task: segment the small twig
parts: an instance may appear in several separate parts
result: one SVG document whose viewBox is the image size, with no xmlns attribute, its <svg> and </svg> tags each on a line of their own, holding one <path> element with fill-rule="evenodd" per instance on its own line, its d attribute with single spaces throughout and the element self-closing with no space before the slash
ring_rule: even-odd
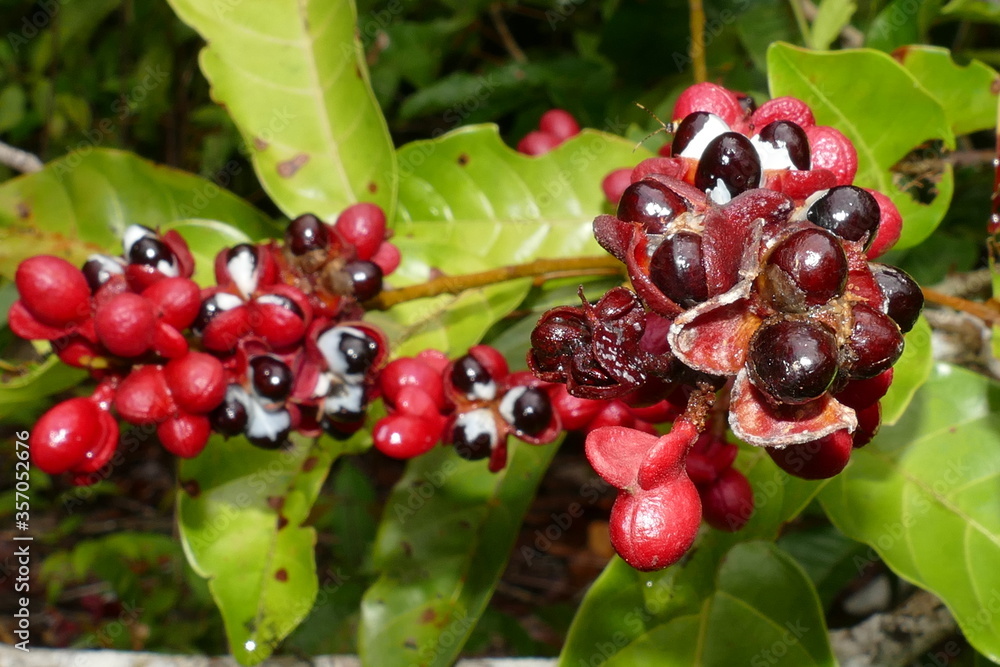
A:
<svg viewBox="0 0 1000 667">
<path fill-rule="evenodd" d="M 789 4 L 791 8 L 804 43 L 806 47 L 812 48 L 812 39 L 810 27 L 804 15 L 803 8 L 799 0 L 789 0 Z"/>
<path fill-rule="evenodd" d="M 864 33 L 849 23 L 842 28 L 840 35 L 845 47 L 850 48 L 859 48 L 863 46 L 865 39 Z M 802 8 L 804 17 L 810 21 L 815 21 L 818 14 L 818 7 L 810 0 L 802 0 Z"/>
<path fill-rule="evenodd" d="M 534 278 L 542 281 L 556 277 L 569 277 L 575 275 L 610 275 L 624 273 L 624 267 L 616 258 L 609 256 L 602 256 L 554 259 L 542 259 L 524 264 L 508 266 L 477 273 L 454 276 L 444 276 L 418 284 L 384 292 L 364 304 L 366 310 L 385 310 L 403 302 L 447 294 L 457 294 L 469 289 L 478 288 L 521 278 Z"/>
<path fill-rule="evenodd" d="M 44 166 L 42 161 L 35 155 L 29 152 L 15 147 L 0 141 L 0 163 L 25 174 L 40 171 Z"/>
<path fill-rule="evenodd" d="M 697 84 L 707 80 L 707 69 L 705 49 L 705 27 L 706 19 L 702 0 L 689 0 L 690 28 L 691 35 L 690 50 L 690 57 L 693 63 L 694 79 Z"/>
<path fill-rule="evenodd" d="M 517 43 L 512 34 L 502 14 L 502 3 L 494 3 L 488 8 L 493 22 L 506 49 L 510 54 L 514 61 L 520 64 L 528 62 L 527 56 Z"/>
<path fill-rule="evenodd" d="M 944 306 L 970 314 L 990 324 L 1000 321 L 1000 311 L 990 305 L 946 294 L 931 288 L 923 287 L 922 291 L 926 301 Z"/>
</svg>

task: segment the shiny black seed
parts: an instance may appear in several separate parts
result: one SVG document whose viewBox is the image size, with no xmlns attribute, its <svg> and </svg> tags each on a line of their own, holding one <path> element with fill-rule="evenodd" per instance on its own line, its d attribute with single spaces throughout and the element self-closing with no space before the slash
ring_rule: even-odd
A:
<svg viewBox="0 0 1000 667">
<path fill-rule="evenodd" d="M 162 261 L 170 263 L 174 263 L 174 255 L 166 244 L 157 238 L 149 236 L 145 236 L 135 242 L 132 246 L 129 251 L 128 261 L 133 264 L 156 266 Z"/>
<path fill-rule="evenodd" d="M 301 255 L 314 250 L 325 249 L 329 243 L 329 232 L 327 226 L 313 214 L 304 214 L 291 221 L 286 229 L 285 242 L 294 255 Z"/>
<path fill-rule="evenodd" d="M 251 377 L 254 388 L 258 394 L 275 401 L 285 400 L 292 389 L 293 375 L 288 365 L 273 357 L 264 355 L 252 358 L 250 362 Z"/>
<path fill-rule="evenodd" d="M 679 305 L 689 308 L 708 299 L 707 279 L 703 262 L 702 241 L 701 235 L 690 232 L 679 232 L 664 240 L 654 253 L 650 262 L 650 279 L 666 296 Z"/>
<path fill-rule="evenodd" d="M 551 422 L 553 414 L 551 403 L 548 396 L 544 391 L 532 387 L 525 390 L 515 401 L 512 412 L 514 419 L 513 425 L 520 431 L 530 436 L 534 436 L 544 432 Z"/>
<path fill-rule="evenodd" d="M 901 332 L 905 333 L 911 330 L 920 314 L 924 301 L 922 292 L 918 284 L 906 273 L 900 269 L 891 266 L 878 264 L 870 264 L 873 274 L 884 297 L 883 312 L 895 321 Z"/>
<path fill-rule="evenodd" d="M 617 209 L 617 217 L 624 221 L 641 223 L 648 234 L 665 234 L 667 226 L 680 214 L 688 210 L 686 202 L 677 194 L 665 185 L 653 179 L 644 179 L 630 185 L 623 194 Z"/>
<path fill-rule="evenodd" d="M 759 187 L 761 176 L 761 162 L 756 150 L 748 138 L 738 132 L 727 132 L 712 140 L 706 148 L 699 162 L 695 176 L 695 186 L 704 191 L 714 191 L 720 182 L 728 192 L 731 198 L 743 192 Z"/>
<path fill-rule="evenodd" d="M 235 399 L 228 398 L 224 402 L 214 409 L 209 415 L 210 424 L 214 431 L 229 437 L 243 434 L 248 422 L 248 416 L 246 408 L 243 403 Z"/>
<path fill-rule="evenodd" d="M 480 460 L 490 456 L 495 438 L 488 433 L 482 432 L 477 433 L 473 436 L 468 433 L 465 426 L 459 420 L 454 426 L 451 440 L 457 454 L 465 460 Z"/>
<path fill-rule="evenodd" d="M 712 114 L 702 111 L 698 111 L 690 114 L 683 119 L 678 126 L 673 138 L 671 147 L 672 155 L 676 156 L 681 154 L 684 150 L 708 123 L 712 116 Z"/>
<path fill-rule="evenodd" d="M 811 163 L 811 157 L 808 139 L 803 129 L 795 123 L 783 120 L 778 120 L 767 125 L 759 132 L 759 139 L 777 148 L 785 148 L 788 152 L 792 163 L 798 170 L 809 170 Z"/>
<path fill-rule="evenodd" d="M 113 275 L 120 272 L 108 270 L 112 260 L 88 259 L 82 267 L 82 271 L 92 293 L 94 293 Z"/>
<path fill-rule="evenodd" d="M 375 297 L 381 292 L 383 284 L 383 276 L 381 268 L 371 261 L 357 260 L 345 264 L 343 270 L 349 275 L 353 288 L 353 297 L 359 301 L 365 301 Z"/>
<path fill-rule="evenodd" d="M 346 363 L 346 373 L 351 374 L 363 374 L 367 372 L 376 359 L 379 349 L 375 340 L 363 334 L 359 336 L 346 332 L 340 337 L 339 350 Z"/>
<path fill-rule="evenodd" d="M 840 240 L 827 230 L 810 227 L 793 233 L 778 242 L 769 253 L 762 273 L 763 291 L 776 309 L 787 312 L 803 312 L 812 306 L 821 305 L 843 293 L 848 278 L 848 261 Z"/>
<path fill-rule="evenodd" d="M 873 241 L 879 225 L 880 213 L 877 201 L 871 194 L 855 186 L 847 185 L 834 187 L 811 205 L 806 214 L 809 221 L 830 231 L 841 238 L 856 242 L 864 240 L 866 249 Z"/>
<path fill-rule="evenodd" d="M 474 396 L 474 384 L 489 385 L 493 381 L 487 370 L 471 355 L 465 355 L 454 362 L 451 373 L 451 380 L 454 387 L 466 395 Z"/>
<path fill-rule="evenodd" d="M 838 348 L 835 334 L 828 326 L 809 320 L 781 320 L 762 325 L 751 339 L 748 356 L 748 368 L 750 379 L 756 387 L 777 403 L 798 404 L 818 398 L 826 392 L 836 376 L 838 368 Z"/>
<path fill-rule="evenodd" d="M 851 334 L 843 352 L 842 366 L 852 379 L 867 379 L 872 378 L 889 369 L 901 356 L 904 345 L 904 339 L 896 323 L 887 315 L 864 304 L 856 304 L 852 309 L 853 322 Z"/>
</svg>

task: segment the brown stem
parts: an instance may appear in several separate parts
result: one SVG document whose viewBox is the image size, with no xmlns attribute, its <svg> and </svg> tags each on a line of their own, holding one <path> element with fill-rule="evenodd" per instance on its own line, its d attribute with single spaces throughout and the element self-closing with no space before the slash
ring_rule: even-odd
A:
<svg viewBox="0 0 1000 667">
<path fill-rule="evenodd" d="M 707 71 L 704 36 L 706 19 L 702 0 L 689 0 L 690 26 L 691 37 L 690 50 L 690 56 L 693 63 L 694 79 L 697 84 L 707 80 Z"/>
<path fill-rule="evenodd" d="M 493 3 L 489 8 L 490 14 L 499 35 L 506 49 L 514 61 L 520 64 L 524 64 L 528 61 L 527 56 L 517 43 L 512 34 L 502 14 L 503 8 L 500 3 Z"/>
<path fill-rule="evenodd" d="M 506 266 L 477 273 L 454 276 L 444 276 L 422 283 L 384 292 L 364 304 L 366 310 L 386 310 L 402 302 L 446 294 L 457 294 L 469 289 L 478 288 L 521 278 L 534 278 L 536 284 L 553 278 L 589 275 L 614 275 L 623 273 L 625 267 L 615 258 L 606 255 L 598 256 L 552 259 L 540 259 L 525 264 Z"/>
<path fill-rule="evenodd" d="M 973 301 L 959 297 L 946 294 L 931 288 L 923 287 L 922 291 L 926 301 L 968 313 L 983 320 L 989 324 L 1000 322 L 1000 309 L 989 304 Z"/>
</svg>

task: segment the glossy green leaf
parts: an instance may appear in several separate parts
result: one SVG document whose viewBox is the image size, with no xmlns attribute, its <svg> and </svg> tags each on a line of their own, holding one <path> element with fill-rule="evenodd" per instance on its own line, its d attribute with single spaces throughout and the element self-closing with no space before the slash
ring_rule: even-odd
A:
<svg viewBox="0 0 1000 667">
<path fill-rule="evenodd" d="M 934 365 L 930 325 L 922 315 L 911 330 L 905 336 L 905 345 L 903 355 L 893 367 L 893 381 L 886 395 L 881 401 L 882 423 L 888 425 L 894 424 L 902 417 L 919 387 L 923 385 L 930 375 Z"/>
<path fill-rule="evenodd" d="M 728 666 L 738 664 L 763 665 L 835 665 L 816 591 L 799 565 L 773 544 L 757 541 L 736 543 L 717 563 L 716 568 L 703 572 L 705 589 L 698 598 L 690 600 L 690 612 L 658 622 L 650 622 L 664 606 L 671 606 L 676 588 L 662 579 L 657 583 L 650 575 L 633 571 L 631 576 L 616 565 L 622 562 L 616 558 L 594 586 L 616 587 L 621 591 L 639 588 L 643 595 L 639 601 L 611 596 L 603 601 L 602 616 L 608 623 L 641 630 L 630 637 L 624 633 L 617 633 L 606 639 L 606 631 L 591 637 L 575 636 L 576 642 L 566 647 L 558 664 L 566 667 L 592 663 L 597 657 L 606 658 L 606 665 L 635 667 Z"/>
<path fill-rule="evenodd" d="M 186 218 L 207 218 L 226 222 L 255 239 L 272 234 L 274 227 L 261 212 L 211 181 L 146 161 L 126 152 L 94 149 L 68 155 L 50 163 L 41 171 L 11 180 L 0 185 L 0 271 L 9 278 L 19 262 L 30 256 L 46 253 L 58 255 L 80 265 L 93 252 L 120 252 L 120 235 L 129 224 L 138 223 L 151 227 Z"/>
<path fill-rule="evenodd" d="M 954 147 L 954 136 L 944 110 L 935 98 L 922 87 L 917 79 L 887 54 L 869 49 L 819 53 L 780 43 L 772 45 L 768 53 L 768 73 L 771 95 L 776 96 L 792 95 L 802 99 L 811 106 L 818 123 L 835 127 L 851 139 L 857 149 L 859 165 L 855 183 L 861 186 L 879 190 L 891 198 L 898 208 L 905 223 L 897 248 L 906 248 L 920 243 L 938 226 L 949 206 L 954 186 L 951 165 L 944 165 L 936 181 L 936 195 L 930 204 L 922 204 L 894 184 L 891 168 L 911 151 L 926 141 L 940 139 L 949 147 Z"/>
<path fill-rule="evenodd" d="M 179 533 L 189 562 L 198 574 L 205 578 L 222 615 L 232 653 L 241 664 L 256 664 L 268 657 L 277 645 L 309 614 L 318 591 L 315 555 L 316 531 L 305 523 L 333 460 L 341 454 L 358 450 L 367 444 L 367 434 L 363 432 L 345 443 L 325 438 L 315 441 L 293 435 L 291 448 L 274 451 L 255 448 L 243 438 L 213 438 L 199 457 L 181 462 L 177 498 Z"/>
<path fill-rule="evenodd" d="M 938 101 L 944 108 L 955 135 L 961 135 L 995 127 L 997 118 L 998 93 L 1000 93 L 1000 73 L 982 62 L 974 60 L 965 65 L 959 65 L 952 58 L 949 49 L 925 45 L 910 45 L 894 55 L 901 60 L 902 64 Z"/>
<path fill-rule="evenodd" d="M 812 48 L 819 50 L 826 50 L 837 39 L 844 27 L 849 24 L 851 18 L 857 9 L 857 5 L 850 0 L 822 0 L 819 4 L 817 13 L 812 26 Z"/>
<path fill-rule="evenodd" d="M 612 561 L 585 596 L 568 634 L 560 665 L 575 667 L 580 660 L 589 661 L 598 646 L 615 648 L 604 658 L 618 659 L 619 653 L 633 655 L 629 647 L 634 643 L 643 644 L 645 636 L 653 632 L 665 632 L 667 626 L 680 637 L 676 655 L 659 656 L 674 661 L 648 664 L 698 664 L 683 661 L 693 656 L 694 647 L 678 628 L 686 626 L 691 617 L 702 613 L 708 597 L 712 595 L 716 573 L 727 552 L 741 542 L 754 539 L 775 540 L 784 523 L 798 515 L 822 488 L 824 482 L 810 482 L 790 476 L 775 466 L 762 448 L 743 445 L 736 465 L 748 478 L 754 491 L 754 508 L 746 525 L 736 534 L 705 528 L 688 557 L 661 572 L 639 573 L 617 557 Z M 630 664 L 624 659 L 619 664 Z"/>
<path fill-rule="evenodd" d="M 179 17 L 198 31 L 209 43 L 201 53 L 200 66 L 212 86 L 213 99 L 226 107 L 244 137 L 260 181 L 277 205 L 290 217 L 309 211 L 330 220 L 349 204 L 364 200 L 379 204 L 391 215 L 395 200 L 396 166 L 391 138 L 369 83 L 366 63 L 355 33 L 357 16 L 354 2 L 343 0 L 243 0 L 210 4 L 194 0 L 169 0 Z"/>
<path fill-rule="evenodd" d="M 605 254 L 592 235 L 592 219 L 608 207 L 600 183 L 611 170 L 635 165 L 650 154 L 625 139 L 589 129 L 542 157 L 527 157 L 502 143 L 495 125 L 466 127 L 433 140 L 413 142 L 400 149 L 400 196 L 395 239 L 404 261 L 391 281 L 396 287 L 425 281 L 433 275 L 459 275 L 539 259 Z M 505 315 L 525 297 L 531 281 L 521 280 L 481 289 L 469 290 L 460 295 L 424 299 L 400 305 L 371 319 L 385 328 L 392 340 L 404 343 L 399 353 L 411 353 L 430 346 L 457 354 L 478 341 L 494 322 Z"/>
<path fill-rule="evenodd" d="M 854 453 L 849 467 L 826 486 L 819 497 L 831 521 L 847 536 L 866 543 L 896 574 L 938 595 L 949 607 L 967 639 L 983 654 L 997 661 L 1000 655 L 1000 579 L 996 564 L 1000 558 L 1000 418 L 995 411 L 1000 398 L 1000 385 L 974 373 L 952 366 L 938 363 L 930 380 L 918 391 L 909 410 L 896 425 L 884 428 L 870 445 Z"/>
<path fill-rule="evenodd" d="M 365 665 L 407 665 L 445 666 L 453 664 L 495 589 L 519 530 L 523 515 L 558 445 L 533 446 L 512 440 L 507 468 L 495 474 L 488 471 L 484 461 L 464 461 L 444 446 L 412 461 L 387 502 L 375 547 L 374 563 L 382 575 L 364 596 L 358 651 Z"/>
</svg>

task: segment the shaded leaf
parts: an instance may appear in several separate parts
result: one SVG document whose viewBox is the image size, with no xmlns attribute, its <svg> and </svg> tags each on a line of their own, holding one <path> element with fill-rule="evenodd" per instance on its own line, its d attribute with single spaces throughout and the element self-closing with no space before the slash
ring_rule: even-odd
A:
<svg viewBox="0 0 1000 667">
<path fill-rule="evenodd" d="M 0 382 L 0 420 L 19 423 L 29 423 L 34 417 L 49 405 L 44 399 L 72 388 L 84 380 L 88 375 L 86 371 L 65 365 L 55 355 L 51 355 L 43 363 L 31 365 L 23 375 Z"/>
<path fill-rule="evenodd" d="M 109 251 L 116 254 L 120 252 L 121 236 L 127 226 L 136 222 L 153 228 L 178 219 L 199 217 L 225 221 L 256 240 L 274 232 L 272 224 L 261 212 L 214 183 L 192 175 L 148 162 L 129 153 L 114 150 L 94 149 L 69 155 L 50 163 L 41 171 L 10 180 L 0 185 L 0 271 L 10 278 L 20 260 L 39 254 L 54 254 L 81 265 L 90 253 Z"/>
<path fill-rule="evenodd" d="M 503 571 L 526 510 L 536 488 L 557 449 L 557 444 L 534 446 L 512 441 L 507 468 L 495 474 L 488 471 L 484 461 L 463 461 L 449 448 L 441 447 L 410 462 L 405 473 L 388 500 L 375 547 L 374 565 L 383 573 L 365 595 L 362 605 L 362 622 L 359 634 L 359 653 L 364 664 L 379 665 L 413 664 L 444 666 L 453 664 L 490 598 Z"/>
<path fill-rule="evenodd" d="M 826 486 L 819 497 L 831 521 L 847 536 L 869 544 L 897 575 L 939 596 L 950 609 L 967 639 L 975 648 L 994 661 L 1000 659 L 1000 617 L 990 611 L 1000 590 L 1000 573 L 995 566 L 1000 556 L 1000 421 L 995 407 L 1000 399 L 1000 386 L 983 377 L 951 365 L 937 364 L 929 381 L 918 391 L 909 410 L 897 424 L 883 429 L 870 445 L 854 453 L 849 467 Z"/>
<path fill-rule="evenodd" d="M 383 206 L 390 218 L 395 201 L 396 173 L 395 156 L 388 130 L 369 83 L 366 64 L 355 34 L 357 17 L 354 3 L 340 0 L 249 0 L 211 5 L 195 0 L 170 0 L 175 12 L 209 42 L 200 55 L 201 68 L 212 87 L 213 99 L 225 105 L 243 135 L 261 183 L 281 210 L 291 217 L 308 211 L 331 220 L 345 207 L 357 201 L 371 201 Z"/>
<path fill-rule="evenodd" d="M 920 243 L 938 226 L 948 208 L 955 185 L 951 166 L 943 163 L 941 173 L 935 176 L 936 194 L 930 204 L 922 204 L 894 183 L 891 168 L 911 151 L 926 141 L 940 139 L 950 148 L 954 146 L 954 137 L 943 108 L 908 71 L 886 54 L 868 49 L 818 53 L 779 43 L 772 45 L 768 53 L 768 74 L 771 94 L 775 96 L 794 95 L 810 105 L 819 124 L 830 125 L 844 133 L 856 146 L 859 163 L 855 184 L 881 191 L 891 198 L 901 213 L 904 224 L 898 248 L 906 248 Z M 866 73 L 863 78 L 856 74 L 862 71 Z"/>
<path fill-rule="evenodd" d="M 837 38 L 845 26 L 849 25 L 851 18 L 857 9 L 857 5 L 850 0 L 822 0 L 819 4 L 817 13 L 812 26 L 812 48 L 819 50 L 826 50 Z"/>
<path fill-rule="evenodd" d="M 903 354 L 893 367 L 893 381 L 886 395 L 881 401 L 882 411 L 882 423 L 886 425 L 894 424 L 903 416 L 915 393 L 930 376 L 934 364 L 930 326 L 925 318 L 921 316 L 911 331 L 906 334 Z"/>
</svg>

